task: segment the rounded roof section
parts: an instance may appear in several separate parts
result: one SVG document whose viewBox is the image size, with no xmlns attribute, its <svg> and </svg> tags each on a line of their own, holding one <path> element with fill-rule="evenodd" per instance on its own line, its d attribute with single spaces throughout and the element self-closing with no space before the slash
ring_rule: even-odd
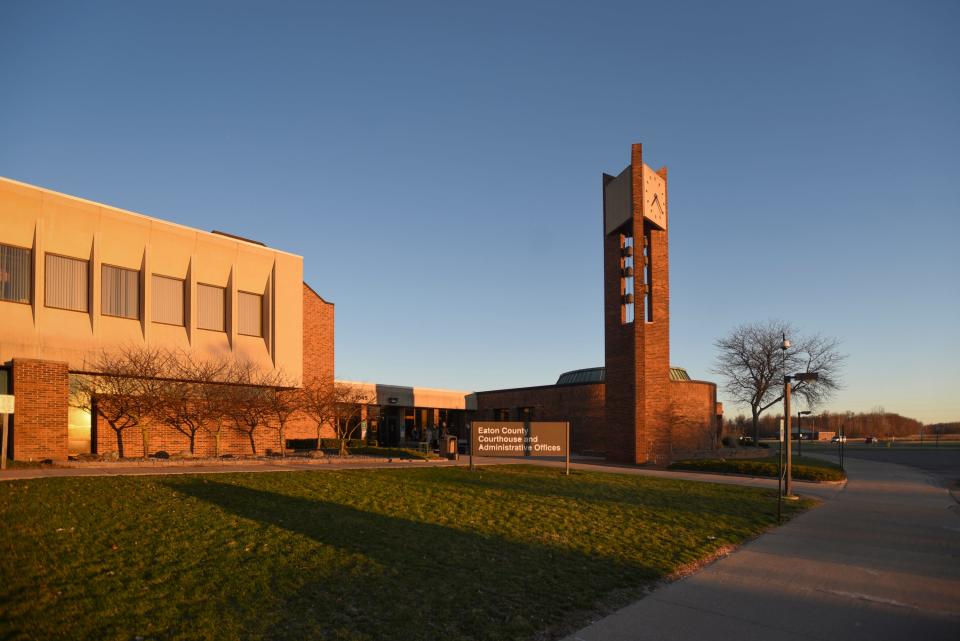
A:
<svg viewBox="0 0 960 641">
<path fill-rule="evenodd" d="M 595 367 L 569 371 L 561 374 L 556 383 L 557 386 L 597 383 L 605 383 L 605 367 Z M 670 366 L 670 379 L 674 381 L 687 381 L 692 380 L 685 369 L 681 367 Z"/>
<path fill-rule="evenodd" d="M 570 385 L 592 383 L 601 383 L 605 382 L 605 367 L 593 367 L 595 368 L 578 369 L 561 374 L 557 381 L 556 385 Z"/>
</svg>

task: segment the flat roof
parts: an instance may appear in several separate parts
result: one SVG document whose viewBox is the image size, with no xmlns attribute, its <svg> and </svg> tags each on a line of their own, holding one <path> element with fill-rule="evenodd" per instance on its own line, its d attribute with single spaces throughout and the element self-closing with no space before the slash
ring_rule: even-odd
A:
<svg viewBox="0 0 960 641">
<path fill-rule="evenodd" d="M 206 235 L 213 239 L 241 242 L 257 249 L 288 255 L 302 259 L 301 255 L 267 246 L 263 243 L 229 233 L 204 230 L 163 219 L 120 208 L 115 206 L 91 200 L 39 186 L 15 180 L 4 176 L 0 176 L 0 181 L 64 198 L 86 204 L 111 210 L 111 211 L 189 231 Z"/>
</svg>

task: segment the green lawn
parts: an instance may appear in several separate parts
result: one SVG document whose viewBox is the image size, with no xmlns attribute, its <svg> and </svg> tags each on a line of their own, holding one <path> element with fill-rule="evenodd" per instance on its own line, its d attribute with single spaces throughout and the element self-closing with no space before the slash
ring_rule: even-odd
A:
<svg viewBox="0 0 960 641">
<path fill-rule="evenodd" d="M 777 478 L 779 458 L 775 455 L 769 457 L 750 459 L 694 459 L 678 461 L 670 465 L 670 469 L 726 473 Z M 813 481 L 839 481 L 847 477 L 837 464 L 815 458 L 794 456 L 792 463 L 792 478 Z"/>
<path fill-rule="evenodd" d="M 772 525 L 777 511 L 773 492 L 732 486 L 578 471 L 568 478 L 549 468 L 506 466 L 474 472 L 461 468 L 44 479 L 0 483 L 0 639 L 52 639 L 91 640 L 172 639 L 489 640 L 553 638 L 589 621 L 591 615 L 637 598 L 654 581 L 729 544 L 739 543 Z M 795 513 L 810 504 L 786 506 Z"/>
</svg>

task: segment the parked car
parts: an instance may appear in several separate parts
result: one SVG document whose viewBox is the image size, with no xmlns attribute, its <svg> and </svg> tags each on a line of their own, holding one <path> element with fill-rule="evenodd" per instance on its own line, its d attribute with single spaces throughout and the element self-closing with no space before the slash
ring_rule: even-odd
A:
<svg viewBox="0 0 960 641">
<path fill-rule="evenodd" d="M 876 438 L 872 436 L 867 436 L 864 441 L 865 444 L 872 444 L 877 442 Z"/>
<path fill-rule="evenodd" d="M 836 435 L 831 439 L 831 443 L 846 443 L 847 441 L 847 436 L 843 435 Z"/>
</svg>

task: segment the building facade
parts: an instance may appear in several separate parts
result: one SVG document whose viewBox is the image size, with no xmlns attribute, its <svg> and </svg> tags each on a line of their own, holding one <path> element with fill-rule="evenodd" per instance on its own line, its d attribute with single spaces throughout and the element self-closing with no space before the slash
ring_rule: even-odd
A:
<svg viewBox="0 0 960 641">
<path fill-rule="evenodd" d="M 262 369 L 283 372 L 291 381 L 332 381 L 334 369 L 334 308 L 303 282 L 303 258 L 225 233 L 205 232 L 0 177 L 0 362 L 5 372 L 0 381 L 16 398 L 10 451 L 16 460 L 65 459 L 70 454 L 109 451 L 117 446 L 114 435 L 69 402 L 71 379 L 84 373 L 100 353 L 125 347 L 152 347 L 186 351 L 200 358 L 227 355 L 253 363 Z M 150 448 L 176 452 L 184 449 L 182 434 L 156 426 Z M 137 451 L 136 434 L 130 433 L 132 451 Z M 201 452 L 210 449 L 205 441 L 200 443 Z"/>
</svg>

